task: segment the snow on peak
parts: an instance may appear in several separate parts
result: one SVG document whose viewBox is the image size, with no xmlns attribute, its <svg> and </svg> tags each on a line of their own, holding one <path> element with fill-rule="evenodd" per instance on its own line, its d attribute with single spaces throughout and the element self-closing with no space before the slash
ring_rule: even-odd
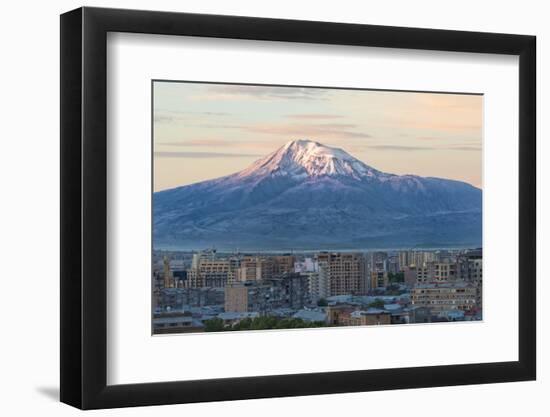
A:
<svg viewBox="0 0 550 417">
<path fill-rule="evenodd" d="M 286 176 L 297 178 L 328 176 L 347 176 L 357 179 L 370 176 L 377 176 L 382 173 L 368 166 L 341 149 L 329 147 L 315 141 L 304 139 L 291 141 L 271 154 L 257 161 L 253 165 L 237 174 L 238 178 L 249 177 L 278 176 Z"/>
</svg>

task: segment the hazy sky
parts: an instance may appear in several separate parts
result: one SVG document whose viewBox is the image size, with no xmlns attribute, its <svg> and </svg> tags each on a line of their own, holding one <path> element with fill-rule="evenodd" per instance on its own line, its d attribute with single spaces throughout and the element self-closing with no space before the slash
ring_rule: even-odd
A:
<svg viewBox="0 0 550 417">
<path fill-rule="evenodd" d="M 390 173 L 441 177 L 464 181 L 481 188 L 482 178 L 482 96 L 471 95 L 280 87 L 167 82 L 154 82 L 154 191 L 219 177 L 236 172 L 294 139 L 311 139 L 329 146 L 341 148 L 372 167 Z"/>
</svg>

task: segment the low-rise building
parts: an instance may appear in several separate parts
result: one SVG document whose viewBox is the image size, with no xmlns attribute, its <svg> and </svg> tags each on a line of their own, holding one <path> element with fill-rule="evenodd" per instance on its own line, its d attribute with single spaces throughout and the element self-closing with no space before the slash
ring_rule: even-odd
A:
<svg viewBox="0 0 550 417">
<path fill-rule="evenodd" d="M 196 307 L 222 305 L 224 304 L 224 288 L 164 288 L 155 293 L 155 307 L 163 311 L 168 309 L 173 310 L 181 309 L 185 306 Z"/>
<path fill-rule="evenodd" d="M 253 310 L 249 310 L 249 306 L 252 304 L 250 299 L 251 297 L 250 290 L 252 288 L 244 283 L 228 283 L 225 288 L 225 295 L 224 306 L 225 312 L 247 312 Z"/>
<path fill-rule="evenodd" d="M 432 314 L 431 315 L 431 310 L 429 307 L 425 307 L 417 305 L 415 307 L 414 305 L 407 308 L 408 313 L 409 317 L 409 323 L 419 324 L 422 323 L 430 323 Z"/>
<path fill-rule="evenodd" d="M 153 334 L 189 333 L 200 332 L 204 331 L 204 327 L 202 323 L 189 315 L 176 313 L 174 314 L 164 314 L 153 317 Z"/>
<path fill-rule="evenodd" d="M 418 284 L 411 289 L 411 301 L 413 305 L 429 307 L 435 315 L 441 311 L 454 310 L 468 311 L 477 307 L 477 290 L 475 285 L 464 282 L 455 282 L 453 283 L 426 283 Z"/>
<path fill-rule="evenodd" d="M 326 312 L 327 320 L 328 324 L 336 326 L 349 326 L 351 323 L 351 315 L 354 311 L 359 310 L 357 306 L 345 304 L 338 305 L 330 305 L 326 308 Z"/>
<path fill-rule="evenodd" d="M 218 318 L 223 320 L 224 324 L 228 324 L 231 325 L 239 322 L 244 319 L 248 318 L 253 319 L 259 317 L 259 312 L 225 312 L 218 314 Z"/>
<path fill-rule="evenodd" d="M 367 310 L 357 310 L 351 313 L 350 318 L 350 325 L 360 326 L 377 325 L 386 325 L 391 324 L 391 313 L 385 310 L 372 308 Z"/>
<path fill-rule="evenodd" d="M 306 322 L 318 323 L 321 322 L 326 322 L 327 318 L 326 314 L 323 310 L 319 309 L 301 309 L 295 313 L 292 317 L 301 319 Z"/>
</svg>

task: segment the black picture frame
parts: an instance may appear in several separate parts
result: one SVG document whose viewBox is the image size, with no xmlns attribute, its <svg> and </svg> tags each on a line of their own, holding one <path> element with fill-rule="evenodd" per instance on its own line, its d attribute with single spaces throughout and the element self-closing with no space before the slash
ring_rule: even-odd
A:
<svg viewBox="0 0 550 417">
<path fill-rule="evenodd" d="M 536 201 L 536 38 L 532 36 L 274 19 L 83 7 L 61 15 L 61 332 L 61 401 L 82 409 L 90 409 L 291 396 L 534 380 L 536 376 Z M 120 32 L 276 41 L 516 55 L 519 59 L 519 322 L 519 361 L 506 362 L 264 376 L 107 386 L 107 179 L 106 41 L 108 32 Z"/>
</svg>

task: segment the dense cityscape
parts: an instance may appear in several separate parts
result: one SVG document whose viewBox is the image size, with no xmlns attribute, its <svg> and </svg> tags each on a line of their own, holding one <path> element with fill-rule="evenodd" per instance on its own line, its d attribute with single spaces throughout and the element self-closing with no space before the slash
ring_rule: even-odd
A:
<svg viewBox="0 0 550 417">
<path fill-rule="evenodd" d="M 341 326 L 361 326 L 482 320 L 482 249 L 416 250 L 359 252 L 273 253 L 222 253 L 212 249 L 196 252 L 153 251 L 153 334 L 235 331 Z"/>
</svg>

